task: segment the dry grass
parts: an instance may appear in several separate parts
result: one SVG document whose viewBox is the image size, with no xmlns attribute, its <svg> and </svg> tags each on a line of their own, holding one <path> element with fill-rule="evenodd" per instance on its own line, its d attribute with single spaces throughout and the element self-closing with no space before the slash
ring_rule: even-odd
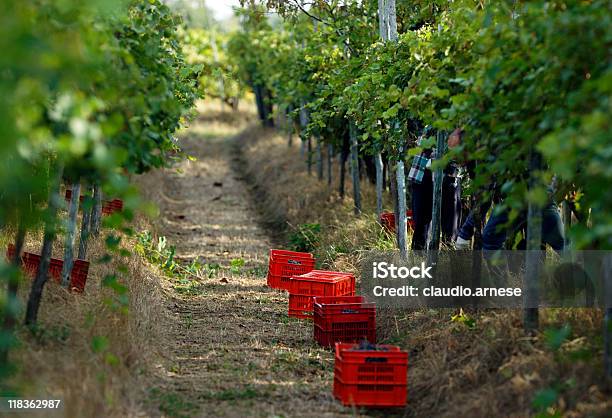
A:
<svg viewBox="0 0 612 418">
<path fill-rule="evenodd" d="M 69 293 L 52 281 L 46 284 L 39 314 L 39 330 L 36 336 L 21 326 L 18 330 L 19 347 L 11 353 L 11 362 L 17 366 L 17 372 L 9 383 L 23 398 L 61 398 L 65 407 L 57 416 L 145 416 L 139 401 L 142 397 L 141 372 L 145 366 L 146 355 L 153 340 L 151 332 L 160 297 L 156 282 L 147 266 L 137 257 L 121 260 L 117 258 L 109 264 L 95 263 L 106 251 L 102 239 L 91 239 L 88 257 L 92 261 L 84 294 Z M 101 285 L 104 275 L 116 272 L 119 263 L 125 263 L 130 271 L 122 281 L 129 287 L 129 315 L 112 306 L 117 297 L 111 290 Z M 40 253 L 41 232 L 28 234 L 25 251 Z M 31 282 L 23 280 L 20 287 L 19 296 L 24 308 Z M 91 342 L 98 337 L 105 338 L 109 346 L 100 350 L 95 350 Z M 63 251 L 60 240 L 55 243 L 53 253 L 60 258 Z M 8 241 L 9 231 L 3 233 L 3 245 Z"/>
<path fill-rule="evenodd" d="M 522 332 L 522 313 L 515 310 L 478 311 L 468 313 L 476 320 L 476 327 L 471 329 L 462 324 L 450 321 L 452 310 L 398 311 L 378 311 L 378 333 L 380 341 L 399 345 L 409 351 L 409 404 L 405 411 L 398 411 L 397 415 L 414 417 L 435 416 L 460 416 L 485 417 L 508 416 L 519 417 L 535 415 L 532 400 L 540 389 L 557 388 L 561 394 L 548 413 L 571 417 L 612 415 L 612 400 L 603 378 L 601 338 L 602 312 L 597 310 L 541 310 L 541 329 L 557 328 L 564 323 L 572 324 L 572 335 L 557 354 L 546 347 L 544 335 L 529 337 Z M 242 141 L 255 194 L 261 201 L 261 212 L 268 217 L 272 217 L 277 225 L 288 225 L 285 238 L 294 225 L 305 223 L 321 223 L 323 236 L 314 251 L 325 266 L 358 273 L 364 252 L 374 249 L 385 249 L 393 245 L 392 240 L 381 232 L 374 215 L 374 192 L 367 182 L 363 187 L 364 210 L 360 217 L 353 215 L 351 198 L 341 201 L 334 189 L 308 175 L 298 147 L 288 148 L 284 135 L 261 129 L 249 132 Z M 578 352 L 591 356 L 581 360 L 571 360 Z M 349 182 L 345 190 L 352 190 Z"/>
</svg>

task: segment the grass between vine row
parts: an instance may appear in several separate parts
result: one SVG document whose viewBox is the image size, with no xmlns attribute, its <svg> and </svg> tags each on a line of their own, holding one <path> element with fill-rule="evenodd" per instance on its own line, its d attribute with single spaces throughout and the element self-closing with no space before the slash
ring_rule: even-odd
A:
<svg viewBox="0 0 612 418">
<path fill-rule="evenodd" d="M 378 311 L 377 328 L 379 342 L 399 345 L 409 352 L 408 406 L 400 415 L 419 417 L 426 416 L 589 416 L 606 416 L 612 408 L 610 393 L 602 376 L 601 311 L 585 309 L 541 309 L 541 333 L 533 337 L 526 336 L 522 329 L 522 310 L 493 310 L 467 311 L 451 320 L 458 312 L 450 309 L 432 310 L 411 311 Z M 335 270 L 346 270 L 358 274 L 364 254 L 371 249 L 386 250 L 394 247 L 393 239 L 384 233 L 375 218 L 375 195 L 372 185 L 362 180 L 363 215 L 356 217 L 353 213 L 350 195 L 342 201 L 337 194 L 338 164 L 334 160 L 333 185 L 330 189 L 325 181 L 319 182 L 314 174 L 309 176 L 297 144 L 288 149 L 286 135 L 261 129 L 244 135 L 241 143 L 254 191 L 264 218 L 276 220 L 273 224 L 285 224 L 285 240 L 301 234 L 300 225 L 317 225 L 313 249 L 322 266 Z M 386 207 L 389 211 L 392 207 L 387 195 Z M 350 183 L 345 186 L 349 194 L 352 189 Z"/>
</svg>

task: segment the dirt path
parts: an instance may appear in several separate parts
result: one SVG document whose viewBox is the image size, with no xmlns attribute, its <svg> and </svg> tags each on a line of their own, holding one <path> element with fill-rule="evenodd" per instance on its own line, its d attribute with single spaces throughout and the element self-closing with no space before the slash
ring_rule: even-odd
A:
<svg viewBox="0 0 612 418">
<path fill-rule="evenodd" d="M 168 287 L 167 316 L 161 350 L 167 361 L 158 367 L 159 383 L 151 398 L 166 416 L 288 416 L 327 416 L 354 415 L 333 400 L 331 393 L 333 374 L 333 358 L 331 352 L 322 350 L 313 344 L 311 322 L 294 320 L 287 317 L 287 296 L 264 287 L 268 251 L 271 245 L 265 232 L 259 227 L 245 183 L 231 167 L 236 138 L 213 137 L 207 132 L 206 121 L 202 121 L 188 135 L 184 143 L 186 150 L 199 159 L 194 162 L 183 162 L 177 167 L 181 172 L 167 171 L 158 185 L 162 197 L 158 203 L 162 214 L 157 231 L 176 246 L 177 257 L 187 261 L 198 257 L 208 263 L 217 263 L 222 267 L 217 275 L 200 283 L 195 294 L 185 296 Z M 244 260 L 245 265 L 230 271 L 232 260 Z"/>
</svg>

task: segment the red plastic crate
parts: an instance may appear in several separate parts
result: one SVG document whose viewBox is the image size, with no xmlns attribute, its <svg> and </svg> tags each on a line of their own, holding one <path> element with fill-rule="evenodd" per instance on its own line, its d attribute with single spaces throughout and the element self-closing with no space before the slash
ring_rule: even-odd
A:
<svg viewBox="0 0 612 418">
<path fill-rule="evenodd" d="M 353 296 L 355 291 L 355 278 L 353 273 L 323 270 L 313 270 L 304 274 L 292 276 L 289 285 L 289 293 L 293 294 L 315 296 Z M 348 277 L 350 279 L 347 283 L 344 279 L 337 294 L 322 293 L 321 287 L 328 287 L 331 280 L 343 278 L 345 279 Z"/>
<path fill-rule="evenodd" d="M 368 303 L 363 296 L 341 296 L 339 297 L 317 297 L 313 298 L 314 326 L 314 339 L 321 345 L 325 347 L 333 347 L 336 342 L 354 343 L 365 340 L 371 343 L 376 343 L 376 309 L 374 303 Z"/>
<path fill-rule="evenodd" d="M 123 201 L 119 199 L 115 199 L 110 201 L 103 201 L 102 212 L 103 215 L 109 215 L 116 212 L 123 210 Z M 70 202 L 72 195 L 72 190 L 68 188 L 65 192 L 65 200 Z M 84 199 L 84 196 L 80 196 L 80 202 L 82 203 Z"/>
<path fill-rule="evenodd" d="M 275 249 L 271 249 L 270 252 L 270 257 L 284 257 L 307 258 L 314 258 L 313 254 L 304 252 L 300 252 L 288 250 Z"/>
<path fill-rule="evenodd" d="M 83 292 L 85 288 L 90 263 L 83 260 L 75 259 L 71 273 L 70 289 L 79 292 Z M 39 267 L 41 258 L 40 255 L 26 252 L 23 252 L 21 259 L 24 272 L 28 275 L 33 277 L 37 274 Z M 48 273 L 55 281 L 59 283 L 61 279 L 61 275 L 63 264 L 63 260 L 51 258 Z M 10 244 L 7 250 L 7 256 L 10 260 L 14 257 L 15 251 L 14 245 Z"/>
<path fill-rule="evenodd" d="M 359 345 L 354 344 L 336 343 L 333 395 L 345 405 L 373 407 L 398 407 L 405 406 L 407 398 L 407 378 L 408 356 L 406 352 L 401 351 L 399 347 L 388 345 L 378 345 L 373 349 L 362 350 Z"/>
<path fill-rule="evenodd" d="M 388 385 L 366 384 L 347 384 L 339 378 L 334 377 L 334 397 L 340 401 L 343 405 L 348 406 L 379 408 L 388 408 L 405 407 L 407 400 L 407 385 Z"/>
<path fill-rule="evenodd" d="M 311 272 L 301 275 L 292 277 L 289 283 L 289 316 L 301 318 L 312 318 L 313 312 L 313 297 L 318 296 L 351 296 L 355 294 L 355 279 L 353 274 L 349 273 L 318 270 L 312 270 Z"/>
<path fill-rule="evenodd" d="M 288 290 L 288 284 L 291 276 L 298 275 L 309 272 L 314 268 L 315 260 L 312 254 L 308 253 L 303 253 L 284 250 L 276 250 L 274 249 L 270 251 L 269 267 L 267 281 L 269 287 L 280 289 Z"/>
<path fill-rule="evenodd" d="M 116 212 L 119 212 L 123 210 L 123 201 L 119 199 L 114 199 L 110 201 L 105 201 L 102 207 L 102 213 L 108 215 L 112 214 Z"/>
<path fill-rule="evenodd" d="M 315 261 L 314 256 L 310 253 L 306 253 L 283 250 L 270 249 L 269 266 L 267 281 L 268 286 L 272 288 L 288 290 L 290 278 L 295 275 L 300 275 L 314 270 Z"/>
<path fill-rule="evenodd" d="M 380 218 L 380 223 L 388 233 L 395 233 L 395 216 L 393 212 L 382 212 Z M 415 224 L 413 217 L 413 210 L 406 210 L 407 217 L 408 227 L 414 229 Z"/>
</svg>

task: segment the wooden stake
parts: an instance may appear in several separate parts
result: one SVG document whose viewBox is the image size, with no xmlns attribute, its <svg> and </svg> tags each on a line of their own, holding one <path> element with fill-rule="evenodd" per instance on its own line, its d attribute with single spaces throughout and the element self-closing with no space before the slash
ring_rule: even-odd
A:
<svg viewBox="0 0 612 418">
<path fill-rule="evenodd" d="M 435 170 L 433 174 L 433 193 L 432 216 L 429 245 L 428 249 L 436 251 L 439 250 L 440 243 L 441 221 L 442 184 L 444 176 L 443 169 L 440 167 Z M 446 150 L 446 134 L 440 130 L 437 134 L 437 144 L 436 146 L 437 160 L 442 158 Z"/>
<path fill-rule="evenodd" d="M 359 167 L 359 160 L 358 151 L 359 151 L 357 134 L 355 125 L 352 120 L 349 125 L 349 128 L 351 145 L 350 149 L 351 153 L 352 174 L 353 186 L 354 208 L 354 213 L 358 215 L 361 213 L 361 197 L 360 190 Z"/>
<path fill-rule="evenodd" d="M 327 151 L 327 182 L 329 187 L 333 186 L 332 185 L 332 178 L 333 162 L 334 148 L 332 144 L 328 144 Z"/>
<path fill-rule="evenodd" d="M 383 164 L 382 155 L 379 151 L 374 155 L 374 160 L 376 172 L 376 195 L 377 203 L 376 208 L 377 212 L 377 217 L 379 220 L 383 210 Z"/>
<path fill-rule="evenodd" d="M 90 219 L 91 224 L 90 231 L 91 235 L 98 237 L 100 231 L 102 214 L 102 194 L 101 185 L 98 183 L 94 184 L 94 188 L 93 197 L 94 201 L 92 209 L 91 220 Z"/>
<path fill-rule="evenodd" d="M 69 210 L 69 215 L 65 239 L 64 254 L 64 258 L 61 275 L 61 285 L 66 288 L 70 286 L 71 273 L 74 262 L 74 249 L 77 225 L 77 219 L 81 193 L 81 185 L 79 179 L 72 184 L 72 192 Z"/>
<path fill-rule="evenodd" d="M 541 258 L 540 253 L 542 238 L 542 207 L 531 201 L 528 204 L 527 227 L 527 245 L 525 279 L 525 287 L 524 328 L 526 332 L 531 333 L 537 330 L 539 323 L 539 312 L 538 308 L 539 298 L 539 278 Z M 529 167 L 530 171 L 529 188 L 531 190 L 538 186 L 537 175 L 541 167 L 541 155 L 532 149 Z"/>
<path fill-rule="evenodd" d="M 400 256 L 403 260 L 407 258 L 407 224 L 406 211 L 407 213 L 406 199 L 405 171 L 403 157 L 403 151 L 400 155 L 400 159 L 397 163 L 396 168 L 397 194 L 398 208 L 399 213 L 396 214 L 396 220 L 398 235 L 398 247 L 400 252 Z"/>
<path fill-rule="evenodd" d="M 317 169 L 317 176 L 319 181 L 322 181 L 324 177 L 323 166 L 323 154 L 322 149 L 321 138 L 318 134 L 316 137 L 316 147 L 317 163 L 316 161 Z"/>
<path fill-rule="evenodd" d="M 59 190 L 63 171 L 63 163 L 58 163 L 56 170 L 56 177 L 53 182 L 49 192 L 47 215 L 45 226 L 41 255 L 41 259 L 37 274 L 32 284 L 30 294 L 28 300 L 25 320 L 25 324 L 31 328 L 36 325 L 38 312 L 44 286 L 48 278 L 48 273 L 52 251 L 52 246 L 56 236 L 56 218 L 60 202 Z"/>
<path fill-rule="evenodd" d="M 85 260 L 86 258 L 88 240 L 90 235 L 91 219 L 93 206 L 89 209 L 83 208 L 83 214 L 81 226 L 81 232 L 79 242 L 78 259 Z M 86 196 L 91 198 L 91 190 L 88 190 Z"/>
</svg>

